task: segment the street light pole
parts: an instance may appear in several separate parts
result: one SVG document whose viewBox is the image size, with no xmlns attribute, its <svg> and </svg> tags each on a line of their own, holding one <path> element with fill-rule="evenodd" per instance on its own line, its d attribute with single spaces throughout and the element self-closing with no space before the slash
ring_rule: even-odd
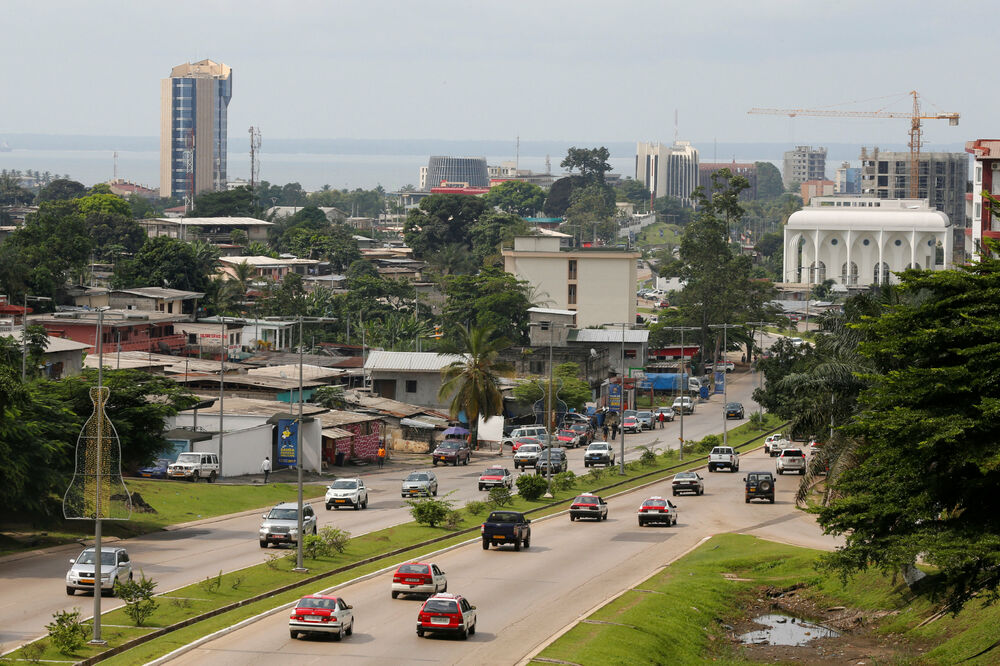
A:
<svg viewBox="0 0 1000 666">
<path fill-rule="evenodd" d="M 685 374 L 685 364 L 686 358 L 685 354 L 684 335 L 686 331 L 700 330 L 698 327 L 684 326 L 666 327 L 666 330 L 680 331 L 681 335 L 681 359 L 680 370 L 681 394 L 683 398 L 690 391 L 690 383 Z M 685 410 L 684 401 L 682 398 L 680 413 L 679 438 L 679 451 L 678 460 L 683 462 L 684 428 L 684 416 Z M 690 398 L 693 402 L 693 398 Z"/>
<path fill-rule="evenodd" d="M 98 443 L 96 447 L 95 468 L 95 542 L 94 549 L 95 559 L 94 582 L 93 626 L 91 644 L 103 645 L 107 643 L 101 638 L 101 599 L 103 592 L 101 563 L 102 553 L 101 542 L 102 536 L 101 503 L 101 482 L 102 454 L 103 442 L 101 438 L 104 430 L 103 424 L 99 423 L 98 430 Z M 97 338 L 98 360 L 98 404 L 97 416 L 100 421 L 104 414 L 103 395 L 103 329 L 104 307 L 98 310 L 98 334 Z"/>
<path fill-rule="evenodd" d="M 551 489 L 551 452 L 553 444 L 553 422 L 552 418 L 553 388 L 553 345 L 554 323 L 550 321 L 546 322 L 550 332 L 549 341 L 549 354 L 548 363 L 549 385 L 547 399 L 547 413 L 546 422 L 548 437 L 548 462 L 546 468 L 546 475 L 547 489 L 544 498 L 552 498 Z"/>
<path fill-rule="evenodd" d="M 765 326 L 773 326 L 775 323 L 763 321 L 755 321 L 751 322 L 745 322 L 745 326 L 750 326 L 758 329 L 760 343 L 758 346 L 758 359 L 759 357 L 759 353 L 763 351 L 762 346 L 762 339 L 763 331 Z M 756 363 L 754 363 L 753 356 L 752 334 L 751 336 L 751 351 L 749 359 L 751 363 L 752 373 L 757 373 Z M 758 376 L 758 389 L 762 388 L 763 373 L 761 371 Z M 762 414 L 762 406 L 758 402 L 758 414 Z M 752 379 L 750 383 L 754 383 Z"/>
<path fill-rule="evenodd" d="M 624 421 L 625 381 L 625 335 L 626 327 L 632 324 L 629 322 L 610 322 L 603 325 L 606 326 L 621 326 L 622 330 L 620 357 L 620 370 L 619 377 L 621 389 L 621 399 L 619 415 L 620 437 L 620 448 L 619 475 L 625 475 L 625 440 Z"/>
<path fill-rule="evenodd" d="M 709 325 L 709 328 L 716 329 L 720 328 L 724 331 L 723 354 L 724 361 L 723 366 L 723 433 L 724 437 L 723 442 L 723 446 L 728 446 L 728 420 L 726 412 L 728 380 L 725 377 L 725 355 L 727 351 L 727 343 L 728 345 L 727 334 L 729 328 L 740 328 L 742 325 L 734 324 L 727 324 Z M 713 371 L 713 375 L 717 370 L 717 366 Z"/>
</svg>

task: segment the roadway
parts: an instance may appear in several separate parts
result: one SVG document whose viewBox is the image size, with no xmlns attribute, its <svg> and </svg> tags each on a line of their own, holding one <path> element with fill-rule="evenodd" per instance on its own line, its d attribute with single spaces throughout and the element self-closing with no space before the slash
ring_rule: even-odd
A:
<svg viewBox="0 0 1000 666">
<path fill-rule="evenodd" d="M 158 583 L 158 592 L 168 591 L 191 584 L 217 574 L 219 570 L 230 571 L 261 563 L 275 550 L 259 548 L 256 537 L 261 515 L 256 513 L 223 517 L 187 527 L 132 538 L 117 543 L 128 549 L 136 572 L 142 571 Z M 64 580 L 70 559 L 79 553 L 79 549 L 68 547 L 17 559 L 0 561 L 0 577 L 15 584 L 5 585 L 0 593 L 0 654 L 45 633 L 44 626 L 56 611 L 78 607 L 89 618 L 94 599 L 79 592 L 73 597 L 66 596 Z M 319 526 L 333 525 L 357 535 L 410 521 L 409 511 L 399 494 L 400 482 L 414 469 L 431 469 L 430 465 L 419 466 L 390 463 L 382 471 L 368 470 L 361 474 L 369 488 L 369 509 L 362 511 L 342 510 L 328 512 L 318 503 Z M 453 490 L 457 508 L 472 499 L 484 499 L 487 493 L 478 491 L 476 481 L 485 464 L 500 462 L 514 469 L 509 451 L 503 457 L 476 454 L 469 466 L 440 466 L 433 468 L 441 482 L 439 496 Z M 722 430 L 721 406 L 722 395 L 697 405 L 695 414 L 685 417 L 684 439 L 697 439 Z M 664 428 L 626 436 L 626 461 L 639 457 L 637 447 L 647 445 L 660 449 L 677 447 L 680 423 L 678 419 Z M 729 400 L 743 401 L 748 416 L 757 406 L 749 399 L 757 380 L 748 372 L 730 373 Z M 570 469 L 579 474 L 584 473 L 581 448 L 569 451 Z M 122 605 L 116 598 L 104 597 L 101 609 L 110 609 Z M 730 420 L 730 428 L 741 422 Z"/>
</svg>

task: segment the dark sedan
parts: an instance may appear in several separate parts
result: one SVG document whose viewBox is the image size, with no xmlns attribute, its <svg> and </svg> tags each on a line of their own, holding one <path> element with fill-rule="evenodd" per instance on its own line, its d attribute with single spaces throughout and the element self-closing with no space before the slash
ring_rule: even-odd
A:
<svg viewBox="0 0 1000 666">
<path fill-rule="evenodd" d="M 728 419 L 732 418 L 739 419 L 743 419 L 745 413 L 743 403 L 735 402 L 726 403 L 725 410 L 725 418 Z"/>
<path fill-rule="evenodd" d="M 543 475 L 547 475 L 551 460 L 551 473 L 556 474 L 568 470 L 568 463 L 565 451 L 560 448 L 551 448 L 540 453 L 535 465 L 536 474 Z"/>
<path fill-rule="evenodd" d="M 167 468 L 173 461 L 169 459 L 163 458 L 155 461 L 152 465 L 138 469 L 138 473 L 140 477 L 165 479 L 167 476 Z"/>
<path fill-rule="evenodd" d="M 441 442 L 432 454 L 432 463 L 435 467 L 439 461 L 446 464 L 450 463 L 456 466 L 459 464 L 468 464 L 471 456 L 471 451 L 465 441 L 456 439 L 451 439 Z"/>
</svg>

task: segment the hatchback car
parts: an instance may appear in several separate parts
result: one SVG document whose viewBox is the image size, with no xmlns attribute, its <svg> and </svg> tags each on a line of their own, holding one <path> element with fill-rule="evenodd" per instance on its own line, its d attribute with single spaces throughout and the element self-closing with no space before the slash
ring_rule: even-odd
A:
<svg viewBox="0 0 1000 666">
<path fill-rule="evenodd" d="M 411 472 L 402 483 L 401 496 L 405 498 L 416 496 L 436 496 L 438 492 L 438 480 L 433 472 L 426 471 L 424 472 Z"/>
<path fill-rule="evenodd" d="M 447 580 L 444 572 L 436 564 L 417 562 L 411 562 L 399 566 L 393 575 L 391 590 L 391 597 L 395 599 L 402 594 L 425 594 L 430 595 L 447 591 Z"/>
<path fill-rule="evenodd" d="M 440 462 L 447 464 L 450 463 L 456 466 L 459 464 L 468 464 L 471 456 L 471 451 L 468 445 L 464 440 L 454 439 L 448 439 L 439 444 L 432 454 L 432 464 L 435 466 Z"/>
<path fill-rule="evenodd" d="M 584 454 L 584 463 L 585 467 L 596 465 L 612 466 L 615 462 L 615 454 L 610 444 L 606 442 L 595 442 L 590 444 Z"/>
<path fill-rule="evenodd" d="M 805 453 L 800 449 L 788 448 L 782 450 L 776 461 L 776 471 L 780 476 L 788 472 L 796 472 L 801 475 L 804 475 L 806 471 L 806 458 Z"/>
<path fill-rule="evenodd" d="M 259 528 L 259 540 L 261 548 L 266 548 L 271 544 L 287 544 L 298 543 L 298 504 L 293 502 L 287 502 L 276 505 L 269 513 L 263 514 L 263 521 Z M 303 507 L 302 524 L 304 533 L 316 535 L 317 531 L 317 518 L 311 506 L 306 503 Z"/>
<path fill-rule="evenodd" d="M 743 419 L 745 414 L 743 405 L 738 402 L 730 402 L 725 405 L 725 418 L 728 419 L 732 418 L 739 419 Z"/>
<path fill-rule="evenodd" d="M 646 430 L 651 430 L 654 426 L 654 416 L 652 411 L 639 411 L 636 416 L 642 428 Z"/>
<path fill-rule="evenodd" d="M 512 452 L 516 454 L 520 450 L 521 446 L 526 444 L 541 445 L 541 440 L 536 436 L 532 437 L 521 437 L 517 439 L 512 442 Z"/>
<path fill-rule="evenodd" d="M 422 637 L 427 633 L 445 633 L 457 635 L 464 640 L 475 633 L 477 620 L 476 607 L 460 595 L 445 593 L 433 595 L 424 602 L 418 614 L 416 630 L 417 635 Z"/>
<path fill-rule="evenodd" d="M 101 581 L 100 585 L 101 593 L 114 595 L 114 587 L 116 582 L 123 583 L 133 578 L 133 570 L 129 556 L 125 548 L 117 547 L 101 547 Z M 65 577 L 67 595 L 74 596 L 77 589 L 93 593 L 95 589 L 95 568 L 96 558 L 94 548 L 87 548 L 76 558 L 70 560 L 71 566 Z"/>
<path fill-rule="evenodd" d="M 599 521 L 608 519 L 608 506 L 605 500 L 596 494 L 582 494 L 575 498 L 570 508 L 570 520 L 574 521 L 580 518 L 592 518 Z"/>
<path fill-rule="evenodd" d="M 642 429 L 642 426 L 638 419 L 634 416 L 626 416 L 622 422 L 622 430 L 625 432 L 640 433 Z"/>
<path fill-rule="evenodd" d="M 154 478 L 163 479 L 167 478 L 168 469 L 172 461 L 166 458 L 157 459 L 153 464 L 141 468 L 137 471 L 139 476 L 145 478 Z"/>
<path fill-rule="evenodd" d="M 327 489 L 325 497 L 325 505 L 327 510 L 344 506 L 350 506 L 356 510 L 368 508 L 368 492 L 363 480 L 356 477 L 336 479 Z"/>
<path fill-rule="evenodd" d="M 696 472 L 690 471 L 676 473 L 672 482 L 672 492 L 673 496 L 677 496 L 680 492 L 692 492 L 696 495 L 704 495 L 704 483 L 703 478 Z"/>
<path fill-rule="evenodd" d="M 343 637 L 352 635 L 354 626 L 352 606 L 339 597 L 323 595 L 310 595 L 302 598 L 297 602 L 289 617 L 289 630 L 291 639 L 297 639 L 300 634 L 317 634 L 331 637 L 339 642 Z"/>
<path fill-rule="evenodd" d="M 677 525 L 678 514 L 676 506 L 666 499 L 658 496 L 654 496 L 643 501 L 638 510 L 637 514 L 638 524 L 640 527 L 654 523 L 664 523 L 668 526 Z"/>
<path fill-rule="evenodd" d="M 513 476 L 508 469 L 498 466 L 493 466 L 486 469 L 480 476 L 478 482 L 479 491 L 488 490 L 497 487 L 507 488 L 508 490 L 512 489 L 513 483 Z"/>
<path fill-rule="evenodd" d="M 543 448 L 537 444 L 523 444 L 517 451 L 514 456 L 514 469 L 530 467 L 534 467 Z"/>
</svg>

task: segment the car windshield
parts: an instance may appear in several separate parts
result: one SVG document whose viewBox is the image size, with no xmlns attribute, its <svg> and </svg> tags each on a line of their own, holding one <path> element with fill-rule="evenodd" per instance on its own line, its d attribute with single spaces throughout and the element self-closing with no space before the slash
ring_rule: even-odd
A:
<svg viewBox="0 0 1000 666">
<path fill-rule="evenodd" d="M 572 438 L 576 436 L 576 431 L 569 429 L 559 430 L 559 436 L 568 437 Z"/>
<path fill-rule="evenodd" d="M 588 425 L 581 423 L 570 425 L 570 429 L 578 432 L 582 432 L 588 430 Z"/>
<path fill-rule="evenodd" d="M 196 453 L 182 453 L 178 456 L 177 461 L 179 463 L 200 463 L 201 455 Z"/>
<path fill-rule="evenodd" d="M 518 448 L 518 453 L 525 452 L 525 453 L 536 452 L 540 451 L 541 447 L 536 444 L 525 444 Z"/>
<path fill-rule="evenodd" d="M 299 608 L 335 609 L 336 605 L 336 601 L 332 599 L 327 599 L 310 597 L 306 597 L 299 600 L 295 607 Z"/>
<path fill-rule="evenodd" d="M 625 417 L 634 416 L 637 412 L 634 410 L 626 410 L 623 414 Z"/>
<path fill-rule="evenodd" d="M 599 499 L 595 496 L 586 495 L 582 495 L 575 498 L 574 503 L 581 504 L 597 504 Z"/>
<path fill-rule="evenodd" d="M 638 412 L 637 417 L 642 418 L 651 418 L 653 413 L 648 411 Z"/>
<path fill-rule="evenodd" d="M 741 404 L 736 402 L 731 402 L 726 405 L 728 409 L 739 409 L 741 406 Z"/>
<path fill-rule="evenodd" d="M 691 479 L 696 478 L 696 474 L 693 472 L 683 472 L 675 475 L 675 479 Z"/>
<path fill-rule="evenodd" d="M 460 447 L 460 443 L 453 441 L 445 441 L 440 444 L 438 448 L 441 449 L 456 449 Z"/>
<path fill-rule="evenodd" d="M 406 481 L 428 481 L 429 479 L 428 475 L 424 473 L 412 473 L 407 477 Z"/>
<path fill-rule="evenodd" d="M 397 573 L 402 574 L 426 574 L 430 573 L 429 569 L 429 565 L 423 564 L 405 564 L 398 567 Z"/>
<path fill-rule="evenodd" d="M 95 553 L 91 550 L 83 552 L 77 560 L 76 564 L 95 564 Z M 102 565 L 115 565 L 115 551 L 102 550 L 101 557 L 101 561 Z"/>
<path fill-rule="evenodd" d="M 485 476 L 504 476 L 504 468 L 487 468 L 482 475 Z"/>
<path fill-rule="evenodd" d="M 357 482 L 352 480 L 337 480 L 329 487 L 332 489 L 357 489 Z"/>
<path fill-rule="evenodd" d="M 609 449 L 608 444 L 604 443 L 596 443 L 589 445 L 588 450 L 600 451 Z"/>
<path fill-rule="evenodd" d="M 268 519 L 275 520 L 297 520 L 297 510 L 293 508 L 281 509 L 276 508 L 271 510 L 267 517 Z"/>
<path fill-rule="evenodd" d="M 457 602 L 452 600 L 431 599 L 426 602 L 422 612 L 453 613 L 457 613 L 458 609 Z"/>
<path fill-rule="evenodd" d="M 647 499 L 643 504 L 650 507 L 662 507 L 666 506 L 666 500 L 660 499 Z"/>
</svg>

